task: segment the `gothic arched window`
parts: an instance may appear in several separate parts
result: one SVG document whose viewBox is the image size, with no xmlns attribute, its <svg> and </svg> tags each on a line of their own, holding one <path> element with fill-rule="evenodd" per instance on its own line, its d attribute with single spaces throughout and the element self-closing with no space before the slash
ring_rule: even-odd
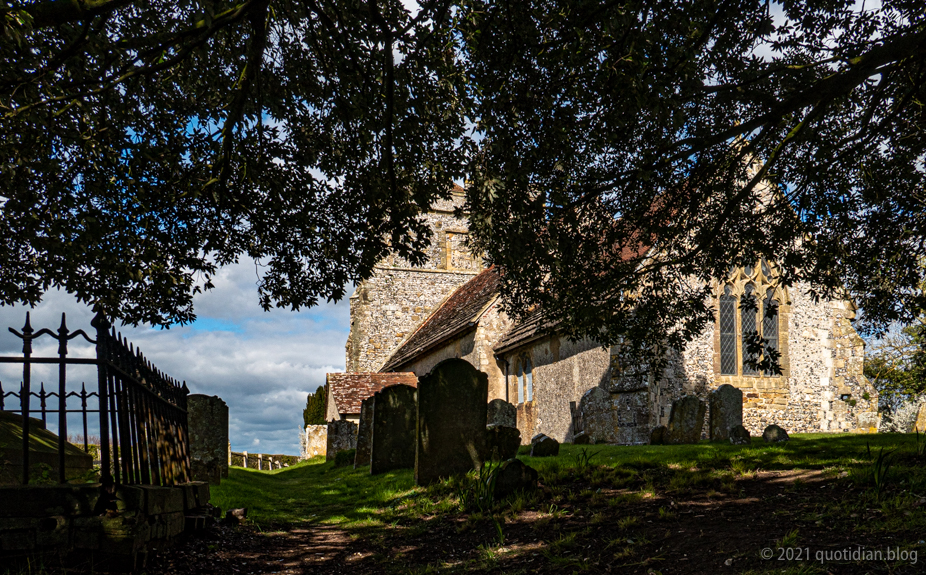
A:
<svg viewBox="0 0 926 575">
<path fill-rule="evenodd" d="M 715 343 L 715 372 L 725 383 L 735 383 L 742 377 L 779 377 L 778 373 L 764 372 L 752 366 L 770 356 L 777 357 L 783 373 L 787 369 L 787 336 L 787 323 L 781 312 L 788 304 L 786 290 L 776 285 L 774 266 L 763 257 L 757 261 L 748 262 L 741 268 L 731 267 L 728 278 L 718 285 L 717 316 Z M 756 333 L 766 341 L 760 353 L 750 353 L 749 343 Z"/>
</svg>

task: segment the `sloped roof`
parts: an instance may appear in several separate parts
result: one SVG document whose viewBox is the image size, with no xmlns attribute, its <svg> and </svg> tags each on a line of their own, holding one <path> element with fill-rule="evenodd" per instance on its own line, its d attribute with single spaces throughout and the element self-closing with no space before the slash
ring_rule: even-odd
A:
<svg viewBox="0 0 926 575">
<path fill-rule="evenodd" d="M 523 321 L 519 322 L 510 329 L 494 347 L 494 352 L 501 353 L 544 336 L 551 332 L 555 329 L 557 322 L 544 319 L 540 311 L 536 310 L 527 316 Z"/>
<path fill-rule="evenodd" d="M 327 373 L 327 380 L 329 393 L 333 398 L 339 415 L 355 414 L 359 415 L 362 401 L 370 397 L 382 389 L 391 385 L 402 384 L 417 387 L 417 378 L 414 373 L 406 372 L 398 372 L 394 373 Z"/>
<path fill-rule="evenodd" d="M 499 275 L 496 266 L 491 266 L 465 283 L 452 293 L 428 319 L 393 354 L 383 367 L 382 371 L 394 369 L 466 330 L 473 327 L 485 310 L 498 296 Z"/>
</svg>

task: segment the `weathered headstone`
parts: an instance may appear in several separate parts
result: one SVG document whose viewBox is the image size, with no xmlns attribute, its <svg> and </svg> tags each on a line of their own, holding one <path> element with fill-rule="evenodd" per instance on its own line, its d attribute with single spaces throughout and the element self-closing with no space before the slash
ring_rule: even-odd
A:
<svg viewBox="0 0 926 575">
<path fill-rule="evenodd" d="M 730 430 L 743 423 L 743 392 L 730 384 L 723 384 L 710 394 L 710 407 L 709 432 L 711 441 L 727 441 L 730 437 Z"/>
<path fill-rule="evenodd" d="M 356 449 L 357 431 L 357 426 L 354 422 L 347 420 L 336 420 L 328 422 L 327 427 L 326 461 L 333 461 L 340 450 Z"/>
<path fill-rule="evenodd" d="M 531 457 L 557 456 L 559 452 L 560 444 L 554 439 L 542 433 L 534 436 L 531 441 Z"/>
<path fill-rule="evenodd" d="M 576 411 L 576 430 L 588 434 L 595 443 L 640 444 L 647 442 L 649 431 L 649 392 L 629 392 L 621 391 L 612 393 L 598 386 L 588 389 L 583 395 Z"/>
<path fill-rule="evenodd" d="M 190 456 L 193 479 L 197 481 L 206 481 L 214 485 L 220 484 L 222 478 L 228 476 L 228 458 L 227 451 L 229 439 L 228 407 L 220 397 L 197 394 L 190 394 L 187 399 L 188 424 Z"/>
<path fill-rule="evenodd" d="M 387 387 L 374 394 L 373 399 L 372 432 L 370 444 L 370 473 L 375 474 L 397 469 L 414 467 L 415 463 L 416 395 L 416 389 L 407 385 L 399 384 Z"/>
<path fill-rule="evenodd" d="M 361 402 L 360 418 L 358 426 L 358 434 L 354 465 L 355 469 L 367 467 L 370 465 L 370 459 L 372 435 L 373 431 L 373 408 L 374 398 L 371 396 Z"/>
<path fill-rule="evenodd" d="M 435 366 L 431 372 L 419 380 L 418 387 L 415 477 L 416 485 L 427 485 L 443 477 L 465 472 L 481 466 L 485 444 L 488 392 L 488 376 L 461 359 L 448 359 Z"/>
<path fill-rule="evenodd" d="M 650 439 L 650 445 L 663 445 L 665 441 L 666 426 L 662 425 L 653 428 L 651 432 Z"/>
<path fill-rule="evenodd" d="M 537 471 L 517 459 L 512 459 L 502 462 L 496 475 L 493 495 L 496 501 L 502 499 L 520 490 L 528 491 L 536 488 L 537 484 L 538 475 Z"/>
<path fill-rule="evenodd" d="M 594 443 L 592 437 L 588 434 L 584 432 L 581 432 L 573 436 L 573 445 L 589 445 Z"/>
<path fill-rule="evenodd" d="M 747 445 L 751 443 L 751 437 L 747 429 L 742 425 L 738 425 L 731 428 L 729 435 L 729 440 L 731 444 L 738 445 Z"/>
<path fill-rule="evenodd" d="M 665 444 L 690 444 L 697 443 L 700 439 L 706 409 L 706 405 L 697 396 L 689 395 L 674 401 L 671 408 L 669 420 L 664 436 Z"/>
<path fill-rule="evenodd" d="M 520 430 L 515 427 L 489 424 L 487 427 L 486 434 L 486 447 L 485 460 L 491 460 L 504 461 L 512 458 L 516 456 L 521 442 Z"/>
<path fill-rule="evenodd" d="M 502 399 L 497 398 L 488 403 L 487 412 L 487 425 L 497 425 L 517 428 L 517 408 L 512 404 Z"/>
<path fill-rule="evenodd" d="M 915 418 L 914 429 L 915 430 L 921 433 L 926 433 L 926 403 L 920 404 L 916 419 Z"/>
<path fill-rule="evenodd" d="M 305 427 L 303 458 L 309 459 L 318 456 L 325 456 L 327 451 L 327 439 L 328 427 L 326 423 L 325 425 L 309 425 Z"/>
<path fill-rule="evenodd" d="M 776 424 L 771 424 L 764 429 L 763 438 L 766 442 L 771 443 L 784 442 L 789 440 L 789 436 L 785 430 Z"/>
</svg>

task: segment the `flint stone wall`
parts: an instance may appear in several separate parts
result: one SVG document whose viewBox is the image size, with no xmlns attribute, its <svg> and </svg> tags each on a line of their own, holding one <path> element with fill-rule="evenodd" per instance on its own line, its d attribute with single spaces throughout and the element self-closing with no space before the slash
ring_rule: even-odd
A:
<svg viewBox="0 0 926 575">
<path fill-rule="evenodd" d="M 415 466 L 416 423 L 417 415 L 416 389 L 407 385 L 400 384 L 387 387 L 374 394 L 373 398 L 371 443 L 369 457 L 371 475 L 396 469 L 411 468 Z"/>
<path fill-rule="evenodd" d="M 542 433 L 561 442 L 571 442 L 576 431 L 574 424 L 574 412 L 586 391 L 594 387 L 606 387 L 609 380 L 609 352 L 594 341 L 586 339 L 573 342 L 554 334 L 503 353 L 509 366 L 507 399 L 517 407 L 517 426 L 521 433 L 522 444 L 527 444 L 534 435 Z M 532 361 L 533 400 L 517 404 L 518 392 L 517 365 L 523 355 L 528 355 Z"/>
<path fill-rule="evenodd" d="M 427 485 L 443 477 L 466 472 L 481 465 L 485 444 L 488 391 L 488 377 L 463 359 L 449 359 L 435 367 L 433 371 L 419 380 L 418 387 L 415 469 L 416 485 Z"/>
<path fill-rule="evenodd" d="M 333 461 L 338 452 L 356 448 L 358 427 L 356 423 L 348 420 L 338 420 L 336 421 L 330 421 L 327 425 L 326 461 Z"/>
<path fill-rule="evenodd" d="M 229 442 L 228 408 L 224 401 L 217 396 L 208 396 L 200 394 L 190 394 L 187 399 L 189 444 L 190 448 L 192 474 L 195 481 L 206 481 L 214 485 L 220 484 L 222 478 L 228 477 Z"/>
</svg>

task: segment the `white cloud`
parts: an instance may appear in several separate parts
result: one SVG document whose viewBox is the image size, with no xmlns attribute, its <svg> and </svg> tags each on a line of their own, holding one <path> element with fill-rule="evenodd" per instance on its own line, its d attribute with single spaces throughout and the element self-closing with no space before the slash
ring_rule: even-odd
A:
<svg viewBox="0 0 926 575">
<path fill-rule="evenodd" d="M 280 310 L 265 312 L 259 307 L 256 286 L 257 278 L 253 261 L 221 269 L 215 279 L 215 289 L 196 297 L 195 307 L 199 319 L 192 325 L 168 329 L 123 327 L 119 330 L 158 368 L 174 378 L 186 381 L 191 393 L 220 396 L 229 406 L 232 450 L 239 451 L 258 445 L 266 453 L 299 454 L 298 436 L 307 394 L 324 384 L 326 372 L 344 371 L 344 346 L 349 330 L 349 307 L 346 299 L 336 304 L 327 303 L 299 312 Z M 83 329 L 93 338 L 91 311 L 66 293 L 52 292 L 31 313 L 33 327 L 56 330 L 65 311 L 70 330 Z M 7 331 L 7 326 L 20 330 L 24 322 L 26 306 L 0 307 L 0 356 L 21 355 L 21 341 Z M 20 366 L 0 364 L 0 379 L 6 392 L 18 390 L 22 375 Z M 57 372 L 44 366 L 36 366 L 32 373 L 35 387 L 45 381 L 47 390 L 57 382 Z M 96 381 L 95 369 L 76 367 L 68 371 L 69 382 L 87 381 L 89 390 Z M 57 349 L 56 341 L 46 337 L 35 342 L 34 356 L 54 356 Z M 93 357 L 93 347 L 73 339 L 69 350 L 71 356 Z"/>
</svg>

